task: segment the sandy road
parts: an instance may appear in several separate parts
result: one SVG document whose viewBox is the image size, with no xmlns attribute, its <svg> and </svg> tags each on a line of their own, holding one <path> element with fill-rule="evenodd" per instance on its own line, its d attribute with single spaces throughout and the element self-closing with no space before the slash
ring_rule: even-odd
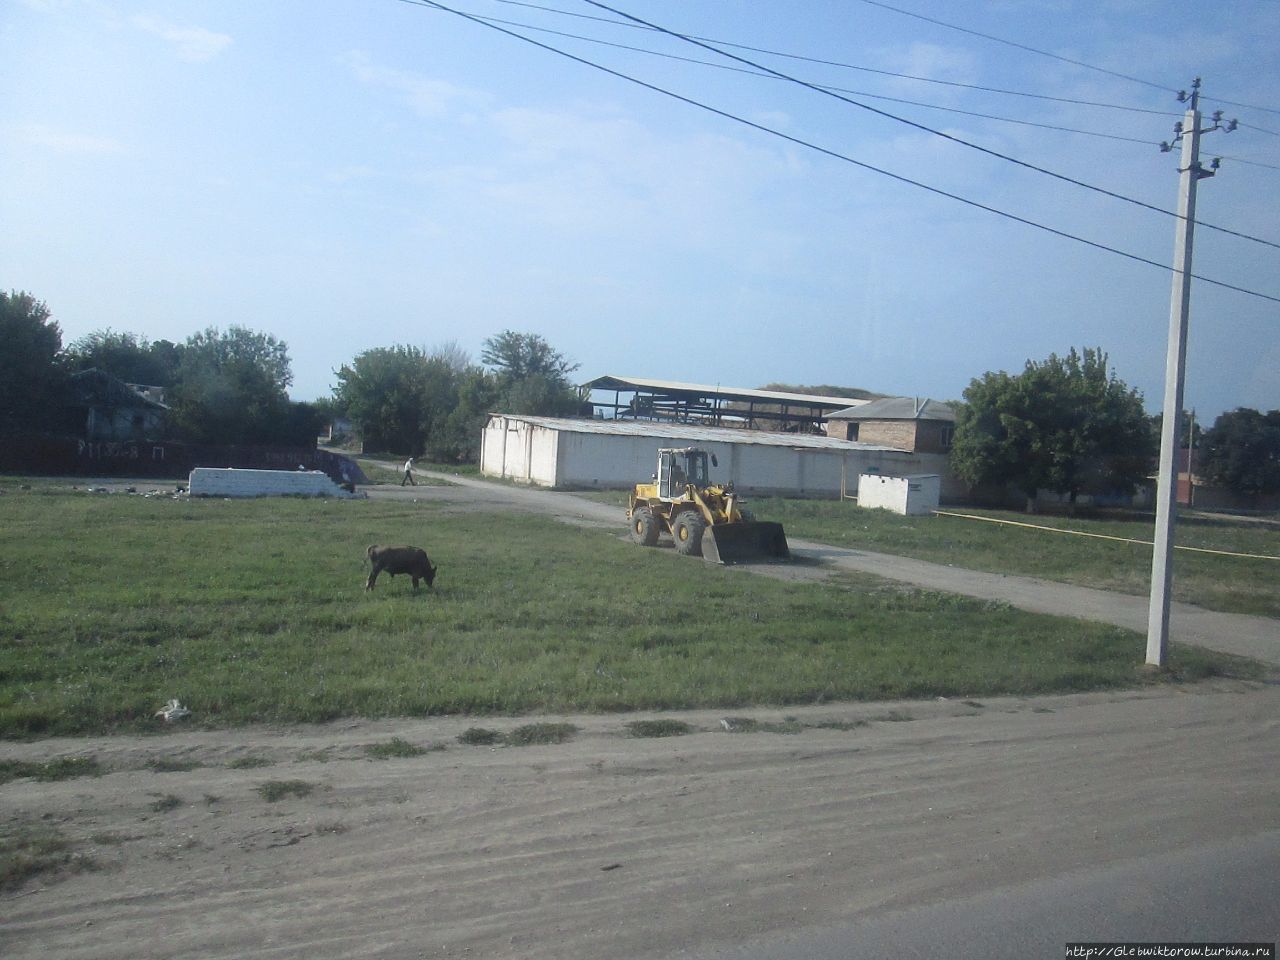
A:
<svg viewBox="0 0 1280 960">
<path fill-rule="evenodd" d="M 0 896 L 0 955 L 9 958 L 380 958 L 455 957 L 575 958 L 699 956 L 749 942 L 771 944 L 812 931 L 1022 890 L 1066 876 L 1088 887 L 1090 876 L 1163 859 L 1210 842 L 1264 845 L 1280 826 L 1280 685 L 1222 681 L 1188 688 L 1042 698 L 835 705 L 750 713 L 763 721 L 798 718 L 800 733 L 727 733 L 717 712 L 674 712 L 697 731 L 681 738 L 639 739 L 627 735 L 628 716 L 566 716 L 580 731 L 568 743 L 524 748 L 463 746 L 456 738 L 471 725 L 510 730 L 522 720 L 441 718 L 0 744 L 0 760 L 93 754 L 111 773 L 47 784 L 22 779 L 0 786 L 0 823 L 11 829 L 55 828 L 98 863 L 99 870 L 42 879 Z M 570 497 L 550 512 L 580 522 L 616 524 L 616 510 Z M 396 736 L 430 750 L 416 757 L 372 761 L 363 748 Z M 260 790 L 270 781 L 298 781 L 312 792 L 271 802 Z M 391 495 L 466 497 L 455 488 L 420 488 Z M 546 493 L 500 489 L 489 493 L 505 503 Z M 201 764 L 185 771 L 154 772 L 157 759 Z M 1093 939 L 1096 921 L 1082 913 L 1074 939 Z M 1259 920 L 1280 932 L 1280 914 Z M 265 766 L 228 766 L 251 756 Z"/>
<path fill-rule="evenodd" d="M 55 826 L 84 845 L 105 868 L 0 896 L 0 956 L 76 958 L 401 957 L 654 958 L 722 947 L 1147 857 L 1214 840 L 1247 840 L 1280 826 L 1280 686 L 1226 683 L 1187 690 L 1010 700 L 833 706 L 787 712 L 814 726 L 795 734 L 725 732 L 713 713 L 678 713 L 699 732 L 663 740 L 627 737 L 624 717 L 569 717 L 582 731 L 569 743 L 525 748 L 464 747 L 455 737 L 473 721 L 451 718 L 0 745 L 0 758 L 90 751 L 115 771 L 100 778 L 48 783 L 18 780 L 0 788 L 0 817 Z M 395 736 L 438 750 L 405 759 L 370 761 L 360 746 Z M 257 789 L 269 780 L 299 780 L 315 786 L 311 796 L 268 802 Z M 155 773 L 145 765 L 159 757 L 207 764 L 185 772 Z M 272 766 L 234 770 L 226 764 L 249 755 Z M 151 809 L 160 797 L 178 798 L 172 810 Z"/>
</svg>

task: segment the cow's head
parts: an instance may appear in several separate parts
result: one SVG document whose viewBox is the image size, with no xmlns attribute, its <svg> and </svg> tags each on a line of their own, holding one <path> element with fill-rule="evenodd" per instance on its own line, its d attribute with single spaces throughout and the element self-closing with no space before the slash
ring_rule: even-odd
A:
<svg viewBox="0 0 1280 960">
<path fill-rule="evenodd" d="M 424 576 L 424 580 L 428 587 L 432 586 L 438 569 L 428 561 L 426 571 Z"/>
</svg>

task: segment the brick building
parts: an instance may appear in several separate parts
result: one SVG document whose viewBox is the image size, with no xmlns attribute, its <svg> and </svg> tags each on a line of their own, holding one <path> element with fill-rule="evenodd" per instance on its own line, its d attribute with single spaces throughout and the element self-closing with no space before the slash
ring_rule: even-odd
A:
<svg viewBox="0 0 1280 960">
<path fill-rule="evenodd" d="M 955 413 L 950 405 L 936 400 L 905 397 L 888 397 L 828 414 L 826 424 L 827 435 L 832 438 L 891 447 L 913 453 L 949 454 L 954 434 Z"/>
</svg>

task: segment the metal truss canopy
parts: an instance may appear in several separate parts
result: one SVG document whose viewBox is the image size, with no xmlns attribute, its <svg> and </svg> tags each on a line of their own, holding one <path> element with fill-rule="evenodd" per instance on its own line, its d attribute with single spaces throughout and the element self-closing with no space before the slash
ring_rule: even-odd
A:
<svg viewBox="0 0 1280 960">
<path fill-rule="evenodd" d="M 584 404 L 591 403 L 593 415 L 606 419 L 627 419 L 705 424 L 802 433 L 819 433 L 828 414 L 867 402 L 846 397 L 833 397 L 636 378 L 602 376 L 581 385 L 578 391 Z M 613 393 L 612 402 L 597 395 Z"/>
</svg>

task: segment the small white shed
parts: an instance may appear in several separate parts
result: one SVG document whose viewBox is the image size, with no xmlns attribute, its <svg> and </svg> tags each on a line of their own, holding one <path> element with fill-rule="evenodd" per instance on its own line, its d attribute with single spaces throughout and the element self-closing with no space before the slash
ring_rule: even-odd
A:
<svg viewBox="0 0 1280 960">
<path fill-rule="evenodd" d="M 884 476 L 873 474 L 863 474 L 859 477 L 858 502 L 860 507 L 886 509 L 902 515 L 927 515 L 939 508 L 941 480 L 939 475 L 925 474 L 902 476 Z"/>
</svg>

